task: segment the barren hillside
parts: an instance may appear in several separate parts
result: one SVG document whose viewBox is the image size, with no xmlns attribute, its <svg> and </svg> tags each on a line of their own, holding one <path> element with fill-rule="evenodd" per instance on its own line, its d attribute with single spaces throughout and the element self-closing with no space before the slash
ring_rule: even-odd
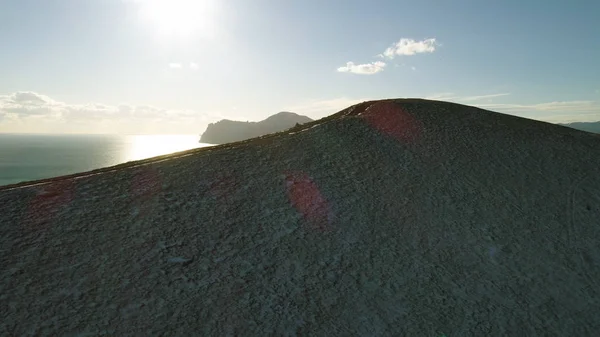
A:
<svg viewBox="0 0 600 337">
<path fill-rule="evenodd" d="M 600 246 L 600 175 L 600 138 L 582 131 L 451 103 L 413 99 L 366 102 L 287 132 L 211 148 L 197 149 L 84 174 L 0 188 L 0 336 L 442 336 L 594 336 L 600 327 Z"/>
</svg>

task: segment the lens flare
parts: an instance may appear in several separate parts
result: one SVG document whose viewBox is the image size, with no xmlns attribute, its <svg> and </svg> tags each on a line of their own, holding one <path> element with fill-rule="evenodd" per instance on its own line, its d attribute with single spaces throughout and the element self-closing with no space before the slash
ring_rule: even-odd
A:
<svg viewBox="0 0 600 337">
<path fill-rule="evenodd" d="M 141 19 L 153 27 L 160 36 L 172 38 L 213 37 L 215 28 L 214 21 L 216 6 L 215 0 L 137 0 L 135 1 L 140 7 L 140 15 Z"/>
</svg>

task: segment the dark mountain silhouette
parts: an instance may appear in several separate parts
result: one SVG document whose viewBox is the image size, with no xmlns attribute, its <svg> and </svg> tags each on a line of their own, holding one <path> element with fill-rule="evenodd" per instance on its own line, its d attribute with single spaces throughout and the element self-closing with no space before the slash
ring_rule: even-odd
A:
<svg viewBox="0 0 600 337">
<path fill-rule="evenodd" d="M 600 325 L 600 137 L 574 129 L 452 103 L 414 99 L 363 102 L 333 115 L 289 130 L 244 141 L 191 150 L 70 176 L 0 187 L 0 336 L 467 336 L 596 336 Z"/>
<path fill-rule="evenodd" d="M 265 119 L 259 122 L 246 122 L 227 120 L 223 120 L 209 124 L 206 130 L 200 138 L 200 142 L 212 144 L 221 144 L 244 140 L 289 129 L 299 124 L 302 124 L 313 121 L 311 118 L 290 112 L 280 112 Z"/>
<path fill-rule="evenodd" d="M 575 122 L 571 123 L 559 124 L 560 125 L 573 128 L 579 130 L 594 133 L 599 133 L 600 135 L 600 121 L 596 121 L 598 122 Z"/>
</svg>

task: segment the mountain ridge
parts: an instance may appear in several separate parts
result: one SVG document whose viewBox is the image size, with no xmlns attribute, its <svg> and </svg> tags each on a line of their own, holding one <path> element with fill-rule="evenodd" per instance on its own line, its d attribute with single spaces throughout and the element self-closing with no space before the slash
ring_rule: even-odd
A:
<svg viewBox="0 0 600 337">
<path fill-rule="evenodd" d="M 206 131 L 201 135 L 200 142 L 212 144 L 221 144 L 244 140 L 268 134 L 278 132 L 293 127 L 298 124 L 303 124 L 313 121 L 311 118 L 291 112 L 283 111 L 268 117 L 261 121 L 255 122 L 245 122 L 226 119 L 221 120 L 215 123 L 210 123 L 207 127 Z"/>
<path fill-rule="evenodd" d="M 595 313 L 600 310 L 600 250 L 596 244 L 600 238 L 600 178 L 596 173 L 600 160 L 600 138 L 574 129 L 452 103 L 410 99 L 362 102 L 328 117 L 292 129 L 239 142 L 182 152 L 98 171 L 0 189 L 0 269 L 0 316 L 0 335 L 108 334 L 113 335 L 326 335 L 471 336 L 494 335 L 566 336 L 593 335 L 600 324 Z"/>
<path fill-rule="evenodd" d="M 560 125 L 570 127 L 579 130 L 587 132 L 595 133 L 600 134 L 600 121 L 596 121 L 594 122 L 580 122 L 562 123 L 558 124 Z"/>
</svg>

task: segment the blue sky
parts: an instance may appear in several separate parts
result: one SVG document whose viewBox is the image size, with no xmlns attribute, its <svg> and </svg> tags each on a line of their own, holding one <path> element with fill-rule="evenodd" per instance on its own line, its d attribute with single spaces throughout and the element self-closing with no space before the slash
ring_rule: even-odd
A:
<svg viewBox="0 0 600 337">
<path fill-rule="evenodd" d="M 0 2 L 0 132 L 153 133 L 201 133 L 208 123 L 220 119 L 259 120 L 285 109 L 319 119 L 362 100 L 398 97 L 420 97 L 453 101 L 549 122 L 590 121 L 600 120 L 600 2 L 594 1 L 376 1 L 334 0 L 327 1 L 235 0 L 6 0 Z"/>
</svg>

